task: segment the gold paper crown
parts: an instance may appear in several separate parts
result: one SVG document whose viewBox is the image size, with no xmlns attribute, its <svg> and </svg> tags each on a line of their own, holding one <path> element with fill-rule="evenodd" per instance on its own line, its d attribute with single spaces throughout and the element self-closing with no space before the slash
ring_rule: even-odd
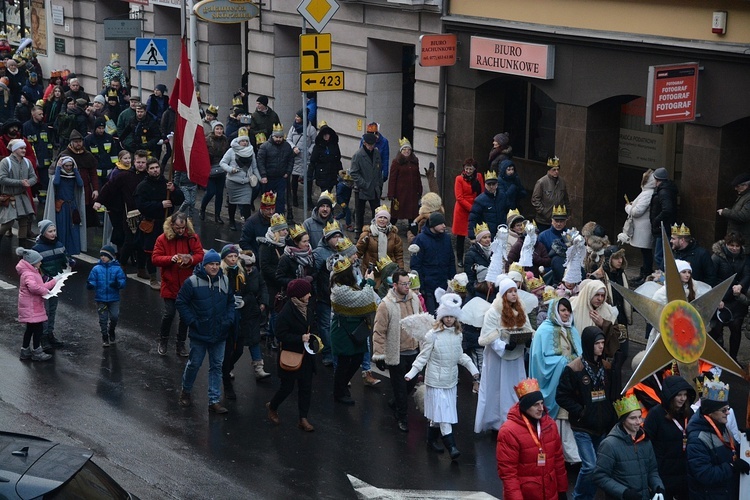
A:
<svg viewBox="0 0 750 500">
<path fill-rule="evenodd" d="M 517 262 L 513 262 L 509 267 L 509 271 L 514 271 L 518 272 L 521 276 L 525 276 L 525 271 L 521 265 Z"/>
<path fill-rule="evenodd" d="M 351 267 L 351 263 L 350 259 L 346 258 L 338 258 L 334 263 L 333 268 L 333 272 L 337 274 L 342 272 Z"/>
<path fill-rule="evenodd" d="M 547 160 L 547 164 L 548 168 L 559 168 L 560 166 L 558 157 L 554 156 L 555 157 L 552 157 Z"/>
<path fill-rule="evenodd" d="M 506 220 L 508 220 L 515 216 L 522 216 L 519 210 L 517 209 L 512 209 L 510 210 L 509 210 L 506 216 Z"/>
<path fill-rule="evenodd" d="M 117 60 L 118 62 L 120 58 L 118 53 L 111 53 L 110 59 L 110 63 L 111 63 Z"/>
<path fill-rule="evenodd" d="M 411 148 L 411 144 L 409 140 L 405 137 L 399 139 L 399 148 L 404 148 L 402 147 L 407 146 Z"/>
<path fill-rule="evenodd" d="M 319 196 L 318 201 L 320 201 L 324 199 L 327 199 L 331 201 L 332 205 L 336 205 L 336 196 L 335 192 L 331 192 L 327 190 L 322 192 Z"/>
<path fill-rule="evenodd" d="M 375 211 L 376 214 L 381 211 L 385 211 L 389 213 L 390 213 L 390 211 L 388 207 L 384 204 L 382 204 L 382 205 L 376 208 Z"/>
<path fill-rule="evenodd" d="M 238 131 L 238 138 L 241 137 L 248 137 L 249 139 L 249 132 L 247 128 L 245 127 L 241 127 Z"/>
<path fill-rule="evenodd" d="M 690 230 L 684 223 L 679 226 L 676 224 L 673 225 L 671 229 L 671 234 L 675 236 L 682 237 L 687 237 L 691 236 Z"/>
<path fill-rule="evenodd" d="M 331 220 L 333 221 L 327 223 L 324 227 L 323 234 L 326 236 L 331 234 L 335 232 L 341 232 L 341 229 L 339 223 L 335 220 Z"/>
<path fill-rule="evenodd" d="M 219 109 L 217 106 L 213 105 L 209 105 L 206 111 L 211 114 L 218 117 Z"/>
<path fill-rule="evenodd" d="M 489 232 L 489 228 L 487 224 L 488 223 L 480 223 L 475 226 L 474 232 L 475 236 L 485 231 Z"/>
<path fill-rule="evenodd" d="M 729 385 L 721 382 L 715 373 L 713 379 L 706 377 L 703 382 L 701 390 L 701 398 L 713 401 L 728 403 Z"/>
<path fill-rule="evenodd" d="M 466 286 L 459 283 L 454 276 L 454 278 L 448 281 L 449 286 L 454 292 L 459 293 L 465 293 L 467 290 Z"/>
<path fill-rule="evenodd" d="M 272 132 L 279 132 L 283 133 L 283 125 L 279 123 L 272 125 Z"/>
<path fill-rule="evenodd" d="M 342 253 L 349 249 L 353 247 L 353 243 L 352 242 L 348 237 L 343 237 L 345 238 L 340 238 L 335 247 L 337 252 Z"/>
<path fill-rule="evenodd" d="M 539 384 L 536 378 L 529 378 L 523 380 L 517 384 L 514 388 L 516 394 L 519 399 L 528 394 L 534 392 L 541 392 Z"/>
<path fill-rule="evenodd" d="M 278 226 L 287 224 L 287 220 L 283 214 L 275 213 L 271 217 L 270 221 L 270 225 L 273 226 Z"/>
<path fill-rule="evenodd" d="M 292 239 L 295 239 L 300 236 L 307 233 L 305 229 L 302 225 L 296 224 L 294 226 L 290 228 L 290 235 Z"/>
<path fill-rule="evenodd" d="M 546 286 L 543 292 L 542 297 L 542 301 L 545 303 L 554 299 L 558 297 L 555 288 L 551 286 Z"/>
<path fill-rule="evenodd" d="M 629 395 L 614 402 L 613 405 L 615 409 L 616 413 L 619 418 L 633 411 L 642 409 L 635 395 Z"/>
<path fill-rule="evenodd" d="M 564 205 L 553 206 L 552 217 L 559 216 L 567 217 L 567 213 L 566 206 Z"/>
<path fill-rule="evenodd" d="M 421 286 L 419 275 L 417 271 L 411 270 L 408 275 L 410 280 L 410 289 L 419 289 Z"/>
<path fill-rule="evenodd" d="M 340 172 L 339 170 L 339 175 L 343 181 L 352 181 L 353 179 L 350 174 L 347 170 L 341 170 Z"/>
<path fill-rule="evenodd" d="M 487 171 L 484 177 L 484 179 L 485 183 L 491 180 L 493 180 L 497 181 L 498 177 L 497 172 L 493 171 Z"/>
<path fill-rule="evenodd" d="M 327 125 L 327 122 L 324 120 L 322 120 L 318 122 L 318 124 L 319 128 L 323 128 L 322 127 Z"/>
<path fill-rule="evenodd" d="M 377 269 L 379 273 L 383 271 L 385 267 L 392 263 L 392 260 L 386 255 L 378 260 L 376 266 Z"/>
<path fill-rule="evenodd" d="M 235 106 L 239 106 L 239 107 L 243 106 L 243 100 L 241 96 L 237 95 L 235 95 L 232 100 L 232 105 Z"/>
<path fill-rule="evenodd" d="M 535 277 L 533 277 L 529 279 L 525 279 L 526 285 L 529 291 L 533 291 L 545 286 L 545 283 L 543 279 Z"/>
<path fill-rule="evenodd" d="M 261 205 L 275 206 L 277 197 L 277 193 L 270 191 L 269 192 L 263 193 L 261 197 Z"/>
</svg>

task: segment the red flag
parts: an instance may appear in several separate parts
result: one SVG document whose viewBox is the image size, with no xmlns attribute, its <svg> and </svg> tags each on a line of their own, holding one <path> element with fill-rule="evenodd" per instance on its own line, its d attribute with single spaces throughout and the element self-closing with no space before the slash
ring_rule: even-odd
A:
<svg viewBox="0 0 750 500">
<path fill-rule="evenodd" d="M 192 182 L 205 187 L 207 184 L 211 166 L 196 94 L 185 42 L 183 38 L 181 60 L 170 101 L 170 106 L 176 111 L 176 121 L 175 125 L 173 167 L 175 171 L 188 172 L 188 177 Z"/>
</svg>

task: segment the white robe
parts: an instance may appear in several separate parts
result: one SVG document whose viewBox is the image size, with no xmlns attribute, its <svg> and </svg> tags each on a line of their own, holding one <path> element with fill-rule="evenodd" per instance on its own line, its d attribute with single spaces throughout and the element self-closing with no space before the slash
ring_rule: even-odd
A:
<svg viewBox="0 0 750 500">
<path fill-rule="evenodd" d="M 526 377 L 523 355 L 510 361 L 502 358 L 506 343 L 500 339 L 496 339 L 490 344 L 485 346 L 482 370 L 475 421 L 474 432 L 479 433 L 490 430 L 498 430 L 506 420 L 509 409 L 519 400 L 513 387 Z M 519 345 L 515 349 L 523 351 L 523 347 Z"/>
</svg>

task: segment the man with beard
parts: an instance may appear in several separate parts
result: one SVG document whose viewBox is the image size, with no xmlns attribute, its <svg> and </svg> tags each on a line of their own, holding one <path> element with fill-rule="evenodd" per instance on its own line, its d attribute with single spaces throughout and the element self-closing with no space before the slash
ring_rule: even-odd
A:
<svg viewBox="0 0 750 500">
<path fill-rule="evenodd" d="M 174 211 L 174 207 L 178 207 L 184 202 L 184 194 L 173 183 L 168 181 L 161 173 L 161 167 L 157 158 L 149 157 L 147 161 L 147 177 L 137 186 L 135 194 L 135 200 L 137 208 L 140 212 L 146 224 L 142 222 L 139 226 L 138 236 L 143 243 L 143 250 L 148 256 L 152 254 L 156 240 L 164 231 L 163 227 L 165 219 Z M 161 287 L 161 283 L 157 280 L 155 264 L 150 258 L 147 262 L 151 288 L 158 291 Z"/>
<path fill-rule="evenodd" d="M 97 174 L 99 179 L 100 186 L 103 186 L 107 181 L 108 172 L 115 167 L 120 149 L 119 145 L 110 134 L 106 133 L 105 128 L 105 118 L 101 117 L 96 119 L 94 124 L 93 133 L 87 136 L 84 140 L 84 148 L 96 157 L 98 162 Z"/>
<path fill-rule="evenodd" d="M 124 109 L 128 104 L 128 93 L 127 89 L 123 87 L 122 83 L 119 77 L 113 77 L 110 83 L 110 86 L 105 89 L 99 94 L 109 100 L 110 97 L 114 97 L 118 99 L 117 100 L 120 109 Z"/>
<path fill-rule="evenodd" d="M 268 106 L 269 100 L 267 96 L 261 94 L 256 101 L 256 111 L 252 113 L 250 125 L 250 133 L 251 141 L 254 141 L 257 152 L 261 146 L 271 135 L 273 131 L 273 125 L 282 123 L 276 112 Z M 281 191 L 278 195 L 282 196 Z M 283 213 L 283 209 L 282 211 L 278 213 Z"/>
<path fill-rule="evenodd" d="M 294 157 L 291 145 L 285 139 L 282 125 L 278 123 L 273 126 L 271 140 L 264 143 L 258 148 L 258 168 L 261 175 L 261 182 L 263 188 L 277 193 L 276 208 L 277 213 L 285 214 L 285 200 L 289 179 L 293 171 Z"/>
<path fill-rule="evenodd" d="M 124 129 L 120 137 L 124 147 L 133 153 L 136 149 L 146 149 L 156 158 L 160 158 L 161 148 L 163 142 L 159 125 L 148 113 L 144 104 L 138 103 L 135 107 L 135 116 Z"/>
<path fill-rule="evenodd" d="M 30 120 L 23 124 L 23 134 L 26 138 L 27 142 L 32 147 L 27 146 L 27 151 L 31 151 L 31 155 L 35 156 L 38 167 L 39 181 L 39 197 L 41 203 L 45 199 L 49 178 L 48 170 L 51 166 L 54 152 L 52 138 L 44 118 L 44 112 L 42 106 L 34 106 L 31 113 L 32 115 Z"/>
<path fill-rule="evenodd" d="M 316 207 L 312 211 L 312 215 L 303 222 L 303 226 L 310 236 L 311 249 L 315 249 L 319 244 L 323 243 L 322 239 L 324 234 L 324 227 L 328 224 L 333 221 L 333 206 L 335 202 L 335 194 L 325 191 L 320 194 Z"/>
<path fill-rule="evenodd" d="M 254 255 L 259 255 L 259 246 L 258 239 L 265 236 L 271 224 L 270 221 L 276 210 L 276 193 L 268 191 L 262 194 L 261 199 L 260 210 L 247 219 L 243 226 L 239 245 L 244 250 L 252 250 Z M 256 265 L 259 266 L 259 259 L 256 259 Z"/>
<path fill-rule="evenodd" d="M 75 161 L 84 184 L 87 227 L 100 227 L 101 223 L 99 222 L 98 215 L 93 208 L 93 203 L 97 200 L 99 192 L 99 180 L 97 174 L 98 161 L 95 156 L 86 150 L 83 145 L 84 144 L 83 137 L 76 129 L 71 134 L 70 141 L 67 148 L 61 152 L 61 156 L 71 156 Z"/>
<path fill-rule="evenodd" d="M 112 231 L 111 242 L 118 246 L 119 259 L 123 266 L 134 256 L 136 260 L 138 277 L 145 279 L 151 279 L 146 269 L 147 260 L 145 254 L 142 250 L 142 242 L 136 240 L 136 231 L 131 230 L 127 222 L 127 212 L 136 209 L 134 195 L 137 187 L 146 176 L 147 156 L 135 154 L 134 168 L 121 171 L 103 186 L 97 202 L 92 206 L 98 210 L 103 204 L 108 210 L 113 227 Z"/>
</svg>

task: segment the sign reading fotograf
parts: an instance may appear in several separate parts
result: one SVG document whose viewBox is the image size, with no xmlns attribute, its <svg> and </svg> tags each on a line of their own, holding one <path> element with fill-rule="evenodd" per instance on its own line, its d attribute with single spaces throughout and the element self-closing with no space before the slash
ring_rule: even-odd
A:
<svg viewBox="0 0 750 500">
<path fill-rule="evenodd" d="M 470 68 L 475 69 L 542 79 L 552 79 L 554 75 L 554 64 L 555 46 L 534 44 L 472 36 L 470 50 Z"/>
<path fill-rule="evenodd" d="M 697 86 L 699 68 L 696 62 L 682 64 L 655 66 L 650 66 L 649 71 L 645 121 L 646 125 L 676 122 L 694 121 L 696 116 L 696 108 Z"/>
</svg>

